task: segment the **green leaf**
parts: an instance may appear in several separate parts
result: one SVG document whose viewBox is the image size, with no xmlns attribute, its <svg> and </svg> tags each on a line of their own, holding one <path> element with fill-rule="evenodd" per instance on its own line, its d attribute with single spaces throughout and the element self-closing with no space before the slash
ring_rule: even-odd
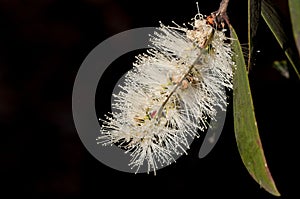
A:
<svg viewBox="0 0 300 199">
<path fill-rule="evenodd" d="M 255 180 L 262 187 L 270 193 L 274 195 L 279 196 L 280 194 L 277 189 L 267 165 L 262 146 L 258 131 L 250 88 L 249 82 L 247 74 L 245 62 L 242 51 L 241 47 L 236 34 L 233 28 L 231 27 L 231 31 L 233 39 L 234 39 L 232 44 L 235 55 L 233 58 L 235 61 L 237 67 L 235 71 L 233 85 L 234 85 L 233 92 L 233 100 L 234 122 L 234 128 L 236 140 L 239 152 L 242 160 L 245 166 L 250 174 Z"/>
<path fill-rule="evenodd" d="M 298 0 L 289 0 L 289 7 L 291 19 L 293 29 L 294 37 L 298 50 L 299 56 L 300 54 L 300 1 Z"/>
<path fill-rule="evenodd" d="M 261 13 L 263 18 L 274 35 L 278 42 L 281 48 L 282 48 L 293 67 L 299 79 L 300 79 L 300 61 L 296 46 L 295 45 L 292 34 L 292 30 L 288 28 L 281 15 L 276 9 L 275 7 L 270 0 L 262 0 L 261 9 Z"/>
<path fill-rule="evenodd" d="M 260 17 L 261 9 L 261 0 L 248 0 L 248 44 L 249 48 L 248 63 L 248 72 L 250 67 L 251 69 L 252 62 L 253 50 L 255 45 L 257 41 L 256 40 L 257 31 Z"/>
</svg>

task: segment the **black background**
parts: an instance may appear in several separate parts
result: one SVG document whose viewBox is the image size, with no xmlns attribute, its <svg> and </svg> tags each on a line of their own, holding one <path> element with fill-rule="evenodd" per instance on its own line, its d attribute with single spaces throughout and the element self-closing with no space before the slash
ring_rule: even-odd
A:
<svg viewBox="0 0 300 199">
<path fill-rule="evenodd" d="M 232 104 L 230 103 L 224 130 L 217 144 L 210 154 L 203 159 L 197 157 L 203 137 L 193 143 L 188 156 L 182 156 L 177 163 L 158 171 L 156 176 L 144 174 L 132 174 L 119 172 L 103 165 L 89 154 L 81 142 L 74 126 L 71 107 L 73 82 L 81 63 L 92 49 L 105 39 L 122 31 L 137 27 L 158 26 L 159 19 L 168 25 L 173 20 L 180 24 L 189 21 L 196 12 L 195 1 L 144 1 L 132 2 L 105 0 L 76 0 L 72 1 L 46 0 L 0 0 L 0 130 L 1 134 L 0 167 L 1 195 L 11 198 L 18 195 L 31 198 L 99 198 L 116 196 L 137 198 L 167 196 L 179 196 L 203 198 L 237 197 L 242 198 L 276 198 L 259 187 L 247 172 L 239 156 L 234 136 L 232 114 Z M 255 64 L 250 72 L 250 79 L 259 130 L 270 170 L 283 198 L 295 198 L 299 182 L 298 144 L 299 96 L 299 83 L 291 71 L 291 79 L 286 79 L 272 67 L 272 61 L 286 59 L 266 25 L 262 22 L 259 28 L 259 36 L 257 49 L 261 51 L 255 55 Z M 228 15 L 240 38 L 241 43 L 247 43 L 247 1 L 230 0 Z M 200 12 L 207 14 L 218 9 L 219 1 L 199 1 Z M 131 67 L 134 52 L 115 61 L 114 66 Z M 101 107 L 108 107 L 107 99 L 103 99 L 97 95 L 96 104 L 98 114 L 105 112 Z M 112 70 L 106 73 L 106 78 L 103 84 L 110 88 L 113 84 L 108 80 L 120 74 Z M 286 1 L 276 1 L 278 6 L 287 18 L 289 17 Z"/>
</svg>

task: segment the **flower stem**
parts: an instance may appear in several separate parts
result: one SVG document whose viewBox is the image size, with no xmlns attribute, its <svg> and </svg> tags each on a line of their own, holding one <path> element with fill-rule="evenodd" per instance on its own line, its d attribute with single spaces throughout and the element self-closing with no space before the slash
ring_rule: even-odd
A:
<svg viewBox="0 0 300 199">
<path fill-rule="evenodd" d="M 194 67 L 194 64 L 192 64 L 189 68 L 189 70 L 185 73 L 177 84 L 173 89 L 168 96 L 164 101 L 162 105 L 160 107 L 157 114 L 157 118 L 156 119 L 158 123 L 159 121 L 159 120 L 161 117 L 162 112 L 164 107 L 169 100 L 171 96 L 175 93 L 178 88 L 182 83 L 183 81 L 188 75 Z"/>
</svg>

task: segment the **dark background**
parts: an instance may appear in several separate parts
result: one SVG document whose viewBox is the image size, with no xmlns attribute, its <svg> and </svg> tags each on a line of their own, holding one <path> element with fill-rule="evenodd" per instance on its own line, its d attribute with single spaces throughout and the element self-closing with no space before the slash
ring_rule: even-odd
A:
<svg viewBox="0 0 300 199">
<path fill-rule="evenodd" d="M 136 175 L 117 171 L 105 166 L 89 154 L 81 142 L 74 126 L 71 107 L 73 82 L 81 63 L 92 49 L 105 39 L 119 32 L 137 27 L 158 26 L 160 20 L 167 24 L 171 24 L 171 19 L 181 24 L 190 20 L 196 12 L 195 1 L 145 1 L 131 2 L 107 0 L 75 0 L 71 1 L 47 0 L 0 0 L 0 130 L 1 134 L 0 157 L 0 198 L 12 198 L 18 195 L 24 197 L 37 198 L 98 198 L 119 196 L 120 197 L 139 197 L 179 196 L 205 198 L 235 197 L 242 198 L 275 198 L 259 187 L 247 172 L 239 156 L 235 142 L 232 117 L 232 104 L 230 103 L 224 130 L 217 144 L 210 154 L 203 159 L 197 157 L 203 136 L 193 144 L 188 156 L 181 157 L 177 163 L 158 171 L 156 176 L 144 174 Z M 266 25 L 262 22 L 259 28 L 259 35 L 257 49 L 261 51 L 255 55 L 255 64 L 250 72 L 250 78 L 258 125 L 268 164 L 274 179 L 283 198 L 295 198 L 298 186 L 299 172 L 298 136 L 299 104 L 299 82 L 292 73 L 290 79 L 286 79 L 271 66 L 273 61 L 286 59 Z M 247 44 L 247 1 L 230 0 L 228 15 L 240 38 L 241 43 Z M 219 1 L 199 1 L 200 13 L 207 14 L 218 9 Z M 134 56 L 131 52 L 127 57 L 123 56 L 113 64 L 130 68 Z M 288 19 L 287 1 L 277 1 L 279 8 Z M 98 96 L 96 102 L 98 114 L 101 108 L 110 106 Z M 109 77 L 117 76 L 112 71 L 105 74 L 107 79 L 103 84 L 110 85 Z"/>
</svg>

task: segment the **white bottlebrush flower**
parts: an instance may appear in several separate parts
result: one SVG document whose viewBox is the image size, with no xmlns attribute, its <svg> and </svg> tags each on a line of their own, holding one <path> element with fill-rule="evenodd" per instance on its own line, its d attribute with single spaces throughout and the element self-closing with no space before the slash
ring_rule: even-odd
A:
<svg viewBox="0 0 300 199">
<path fill-rule="evenodd" d="M 148 166 L 148 173 L 152 168 L 154 172 L 158 168 L 157 164 L 166 165 L 172 163 L 174 154 L 186 153 L 185 149 L 188 148 L 187 136 L 198 136 L 198 131 L 204 131 L 209 125 L 208 118 L 214 120 L 216 113 L 215 107 L 219 106 L 224 109 L 226 105 L 226 96 L 224 87 L 232 89 L 232 68 L 234 64 L 231 59 L 232 51 L 228 39 L 225 35 L 223 30 L 216 29 L 205 17 L 198 12 L 191 24 L 192 28 L 180 27 L 172 27 L 161 25 L 151 38 L 152 48 L 145 54 L 138 56 L 133 69 L 127 73 L 122 90 L 116 95 L 113 106 L 116 111 L 102 120 L 101 135 L 97 140 L 103 144 L 115 144 L 125 149 L 132 157 L 130 166 L 137 169 L 146 162 Z"/>
</svg>

